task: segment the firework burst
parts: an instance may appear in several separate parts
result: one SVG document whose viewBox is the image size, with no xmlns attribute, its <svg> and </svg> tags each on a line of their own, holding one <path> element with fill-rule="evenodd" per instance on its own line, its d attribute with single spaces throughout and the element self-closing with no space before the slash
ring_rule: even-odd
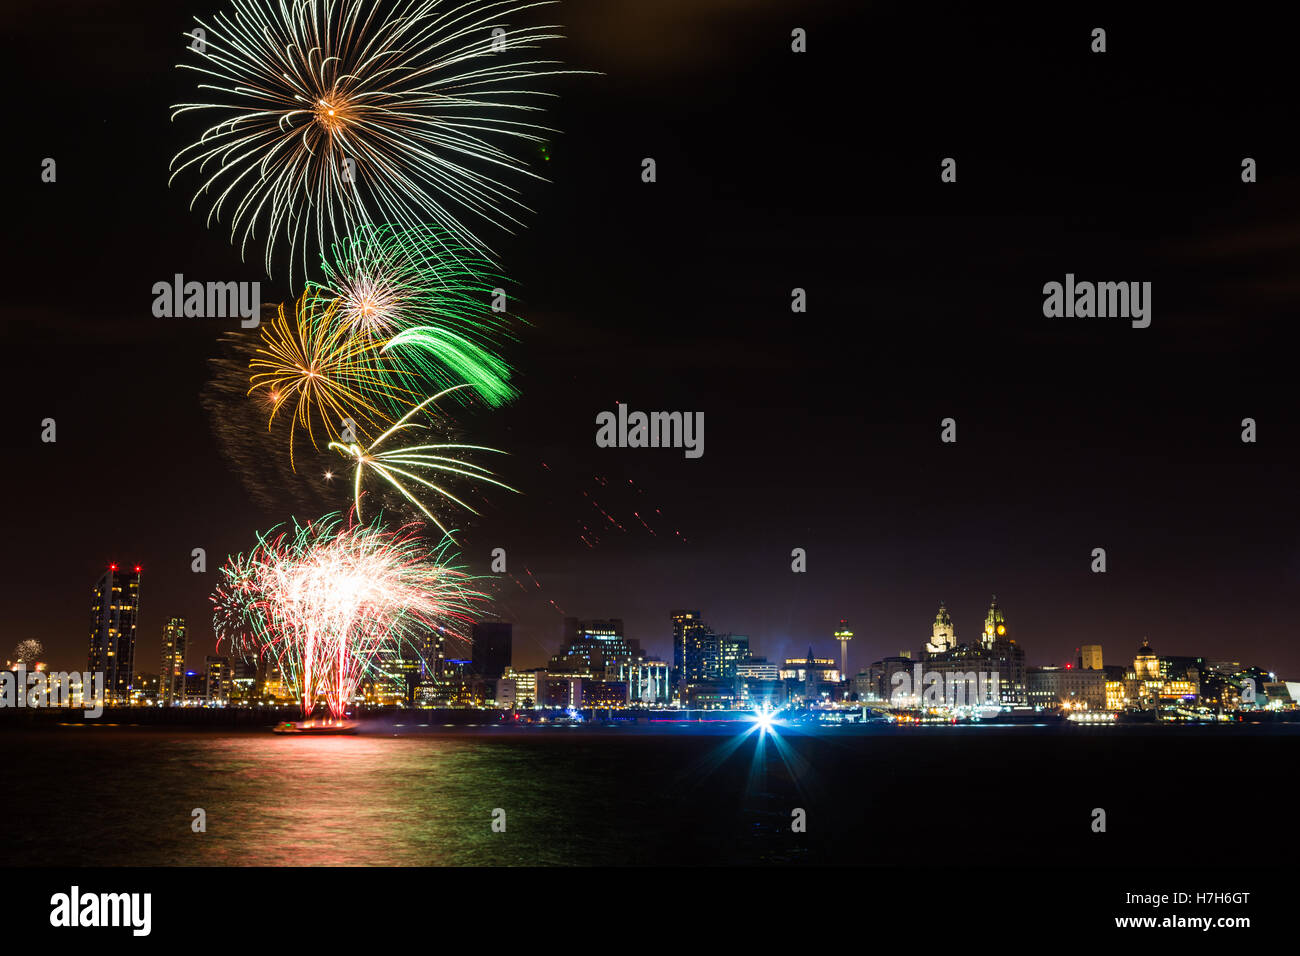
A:
<svg viewBox="0 0 1300 956">
<path fill-rule="evenodd" d="M 322 280 L 308 285 L 328 297 L 342 300 L 341 315 L 359 332 L 385 338 L 407 329 L 437 321 L 480 335 L 486 345 L 506 328 L 504 317 L 490 309 L 489 298 L 494 287 L 504 284 L 504 279 L 486 259 L 457 244 L 441 230 L 428 226 L 406 229 L 389 226 L 365 225 L 330 247 L 329 254 L 321 258 Z M 444 249 L 453 249 L 452 257 L 440 254 Z"/>
<path fill-rule="evenodd" d="M 338 318 L 339 301 L 306 294 L 295 302 L 292 318 L 282 303 L 275 318 L 261 327 L 261 343 L 249 365 L 252 374 L 249 394 L 260 393 L 270 405 L 269 428 L 286 408 L 291 421 L 289 433 L 290 459 L 293 468 L 295 431 L 304 428 L 313 447 L 317 447 L 316 428 L 323 427 L 329 439 L 367 435 L 392 422 L 391 406 L 409 400 L 409 393 L 394 381 L 392 364 L 382 356 L 382 344 L 354 334 L 350 326 Z"/>
<path fill-rule="evenodd" d="M 490 303 L 505 280 L 472 251 L 457 246 L 439 230 L 426 226 L 410 229 L 364 226 L 334 246 L 321 263 L 325 281 L 308 283 L 311 294 L 337 302 L 337 316 L 359 337 L 382 342 L 392 361 L 388 370 L 405 389 L 422 393 L 462 383 L 470 384 L 485 402 L 495 406 L 515 398 L 517 393 L 507 382 L 512 370 L 495 354 L 500 339 L 510 337 L 505 316 L 495 311 Z M 441 254 L 446 248 L 455 250 L 452 255 Z"/>
<path fill-rule="evenodd" d="M 409 527 L 387 531 L 378 520 L 368 525 L 345 522 L 336 514 L 308 524 L 266 532 L 249 554 L 232 557 L 220 570 L 220 582 L 213 595 L 215 633 L 243 657 L 277 661 L 307 717 L 322 700 L 336 718 L 342 718 L 362 679 L 375 671 L 382 650 L 419 660 L 424 641 L 436 631 L 463 631 L 484 595 L 472 589 L 472 578 L 451 563 L 446 544 L 433 550 Z"/>
<path fill-rule="evenodd" d="M 24 639 L 13 648 L 13 662 L 22 663 L 34 664 L 41 659 L 44 653 L 43 643 L 36 639 Z"/>
<path fill-rule="evenodd" d="M 207 101 L 175 105 L 172 118 L 197 111 L 213 124 L 172 160 L 172 178 L 195 172 L 202 181 L 191 204 L 209 201 L 208 223 L 228 216 L 242 255 L 265 223 L 265 265 L 269 274 L 277 242 L 287 242 L 291 275 L 299 258 L 305 275 L 311 250 L 370 222 L 409 226 L 432 222 L 470 248 L 487 252 L 487 246 L 462 219 L 465 214 L 509 230 L 526 209 L 508 178 L 536 175 L 505 148 L 512 143 L 542 143 L 551 131 L 528 120 L 538 109 L 534 81 L 558 73 L 556 61 L 530 59 L 526 52 L 559 35 L 555 26 L 507 28 L 504 21 L 540 4 L 501 0 L 453 4 L 432 0 L 232 0 L 231 11 L 197 23 L 203 33 L 188 46 L 199 60 L 181 65 L 202 75 L 199 89 Z"/>
<path fill-rule="evenodd" d="M 472 513 L 478 512 L 438 482 L 456 478 L 489 483 L 513 492 L 517 490 L 496 479 L 486 468 L 464 460 L 456 455 L 474 451 L 502 454 L 499 450 L 482 446 L 442 443 L 418 444 L 392 448 L 380 448 L 390 437 L 405 429 L 420 429 L 428 426 L 410 420 L 419 412 L 451 392 L 454 388 L 431 396 L 412 408 L 365 449 L 357 443 L 331 442 L 329 447 L 354 461 L 354 507 L 360 517 L 363 480 L 368 471 L 381 478 L 441 530 L 447 539 L 454 541 L 453 534 L 411 487 L 417 486 Z"/>
</svg>

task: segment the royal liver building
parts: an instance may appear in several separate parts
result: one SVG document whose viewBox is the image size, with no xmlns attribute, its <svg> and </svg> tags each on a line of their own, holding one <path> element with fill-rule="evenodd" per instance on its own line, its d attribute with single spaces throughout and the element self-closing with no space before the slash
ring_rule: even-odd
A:
<svg viewBox="0 0 1300 956">
<path fill-rule="evenodd" d="M 958 643 L 950 614 L 942 601 L 932 627 L 932 635 L 922 655 L 926 672 L 967 675 L 971 672 L 998 675 L 998 702 L 1005 705 L 1023 705 L 1027 702 L 1024 651 L 1010 636 L 1006 618 L 994 595 L 987 613 L 984 628 L 977 642 Z"/>
</svg>

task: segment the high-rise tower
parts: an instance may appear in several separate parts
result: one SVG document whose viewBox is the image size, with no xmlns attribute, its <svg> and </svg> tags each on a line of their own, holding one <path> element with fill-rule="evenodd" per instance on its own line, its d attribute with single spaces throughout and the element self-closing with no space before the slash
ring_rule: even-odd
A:
<svg viewBox="0 0 1300 956">
<path fill-rule="evenodd" d="M 475 674 L 495 680 L 501 678 L 506 668 L 512 665 L 512 624 L 508 622 L 478 622 L 473 625 L 471 644 L 471 660 Z"/>
<path fill-rule="evenodd" d="M 159 674 L 158 702 L 163 706 L 172 706 L 181 704 L 184 700 L 185 661 L 187 649 L 186 626 L 184 619 L 175 617 L 169 620 L 164 628 L 161 664 Z"/>
<path fill-rule="evenodd" d="M 139 600 L 141 567 L 137 565 L 132 572 L 122 571 L 117 564 L 111 564 L 94 585 L 89 637 L 88 671 L 104 673 L 105 704 L 128 707 L 130 701 Z"/>
<path fill-rule="evenodd" d="M 674 687 L 683 681 L 698 681 L 704 679 L 704 672 L 702 650 L 703 639 L 708 630 L 698 610 L 673 610 L 671 614 L 673 634 L 673 668 L 671 678 Z"/>
<path fill-rule="evenodd" d="M 847 619 L 841 619 L 837 628 L 834 633 L 835 640 L 839 641 L 841 649 L 841 667 L 840 674 L 842 680 L 847 680 L 849 672 L 847 666 L 847 647 L 854 635 L 848 624 Z"/>
</svg>

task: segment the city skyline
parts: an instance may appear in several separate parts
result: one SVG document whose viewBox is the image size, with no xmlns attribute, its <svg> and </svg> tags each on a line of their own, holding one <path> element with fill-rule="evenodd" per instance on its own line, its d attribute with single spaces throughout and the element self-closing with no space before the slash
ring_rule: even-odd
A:
<svg viewBox="0 0 1300 956">
<path fill-rule="evenodd" d="M 891 646 L 882 642 L 877 647 L 853 638 L 862 630 L 848 618 L 839 618 L 830 633 L 807 640 L 810 650 L 836 652 L 841 648 L 840 635 L 847 630 L 851 641 L 847 646 L 858 649 L 848 669 L 841 668 L 842 680 L 866 672 L 868 665 L 889 657 L 917 655 L 918 660 L 928 654 L 971 644 L 971 632 L 981 634 L 978 628 L 958 627 L 946 600 L 938 601 L 930 639 L 923 634 L 915 638 L 902 636 Z M 716 640 L 730 639 L 734 633 L 743 644 L 743 651 L 735 659 L 783 661 L 803 658 L 799 650 L 784 650 L 792 644 L 790 639 L 779 642 L 780 651 L 768 651 L 753 641 L 751 637 L 730 629 L 714 628 L 710 615 L 698 609 L 688 612 L 674 609 L 666 613 L 667 626 L 666 649 L 659 645 L 660 634 L 649 640 L 625 633 L 623 618 L 607 619 L 616 624 L 620 634 L 657 659 L 673 662 L 674 673 L 691 674 L 690 665 L 680 658 L 680 614 L 695 618 L 694 625 Z M 516 671 L 542 668 L 555 658 L 549 653 L 536 660 L 531 657 L 515 657 L 513 644 L 514 622 L 504 622 L 486 615 L 465 634 L 464 647 L 449 649 L 466 660 L 481 653 L 490 653 L 494 662 L 487 670 L 475 663 L 475 673 L 497 677 L 502 666 Z M 233 660 L 236 656 L 229 647 L 216 647 L 210 652 L 202 648 L 193 648 L 187 636 L 190 626 L 184 618 L 168 616 L 159 642 L 162 664 L 155 676 L 151 668 L 134 666 L 134 660 L 151 660 L 148 647 L 142 659 L 138 636 L 129 640 L 130 661 L 125 665 L 135 673 L 161 677 L 171 662 L 173 680 L 183 684 L 191 660 L 211 661 L 215 657 Z M 1027 666 L 1071 667 L 1083 648 L 1097 648 L 1098 655 L 1103 654 L 1107 643 L 1094 641 L 1076 646 L 1071 654 L 1047 660 L 1027 649 L 1018 626 L 1013 629 L 1011 640 L 1020 646 Z M 133 604 L 123 611 L 132 632 L 138 634 L 137 626 L 142 604 L 140 596 L 143 567 L 135 564 L 127 577 Z M 97 630 L 108 626 L 105 620 L 117 621 L 105 610 L 98 610 L 92 619 L 91 650 L 87 663 L 90 672 L 103 665 L 102 635 L 97 646 Z M 997 634 L 1006 634 L 1004 608 L 993 593 L 986 611 L 982 635 L 984 642 L 991 641 L 997 626 Z M 1219 655 L 1200 649 L 1175 646 L 1176 650 L 1211 661 L 1234 661 L 1248 667 L 1262 665 L 1239 655 Z M 500 625 L 505 625 L 504 654 L 501 650 L 485 651 L 473 642 L 474 635 L 489 635 Z M 113 561 L 92 588 L 97 602 L 106 603 L 104 595 L 105 581 L 112 582 L 121 565 Z M 594 620 L 569 616 L 562 621 L 554 651 L 561 651 L 572 643 L 573 637 L 568 630 L 570 622 Z M 184 695 L 182 686 L 168 693 L 167 684 L 159 680 L 160 701 Z M 1293 672 L 1282 672 L 1263 663 L 1261 670 L 1278 674 L 1279 679 L 1295 676 Z M 47 650 L 44 655 L 50 670 L 59 670 L 62 662 L 54 660 Z M 440 660 L 444 655 L 444 644 L 440 638 L 435 656 Z M 1141 646 L 1150 646 L 1151 636 L 1143 634 Z M 695 674 L 693 679 L 703 679 L 707 675 Z M 190 676 L 205 673 L 189 671 Z"/>
<path fill-rule="evenodd" d="M 457 538 L 472 573 L 489 574 L 494 548 L 507 552 L 495 615 L 515 621 L 520 659 L 541 661 L 554 647 L 564 614 L 623 617 L 630 631 L 664 654 L 663 610 L 698 605 L 772 654 L 796 653 L 846 616 L 857 629 L 851 660 L 912 633 L 940 597 L 969 620 L 990 592 L 1005 593 L 1035 654 L 1053 661 L 1106 634 L 1258 660 L 1282 672 L 1300 672 L 1300 645 L 1287 637 L 1300 562 L 1293 482 L 1300 428 L 1289 414 L 1291 368 L 1275 339 L 1296 308 L 1285 251 L 1300 193 L 1300 159 L 1259 142 L 1281 105 L 1269 86 L 1230 108 L 1210 76 L 1187 77 L 1181 94 L 1162 99 L 1141 62 L 1119 54 L 1105 62 L 1110 128 L 1140 141 L 1155 110 L 1177 129 L 1213 120 L 1224 144 L 1261 153 L 1259 183 L 1241 183 L 1240 156 L 1190 144 L 1152 180 L 1099 141 L 1046 157 L 1029 118 L 1052 113 L 1057 88 L 1088 102 L 1097 92 L 1076 78 L 1098 62 L 1065 35 L 971 23 L 941 51 L 911 49 L 926 60 L 977 40 L 994 60 L 1043 74 L 996 123 L 997 149 L 988 147 L 984 104 L 999 99 L 1010 65 L 973 77 L 932 70 L 919 79 L 924 117 L 892 97 L 871 104 L 872 123 L 895 132 L 862 153 L 841 148 L 842 104 L 792 92 L 834 88 L 859 32 L 850 5 L 805 12 L 818 52 L 801 60 L 772 38 L 790 33 L 783 9 L 717 11 L 717 30 L 735 40 L 704 55 L 637 56 L 637 36 L 597 2 L 565 3 L 570 38 L 556 46 L 567 63 L 607 75 L 560 79 L 544 183 L 526 189 L 538 215 L 501 247 L 525 326 L 508 352 L 523 399 L 491 413 L 464 413 L 475 442 L 509 451 L 493 469 L 519 492 L 479 500 Z M 80 152 L 75 140 L 49 140 L 64 157 L 57 184 L 33 183 L 17 197 L 30 248 L 61 251 L 31 258 L 6 307 L 13 354 L 58 355 L 61 388 L 33 361 L 13 369 L 16 432 L 6 579 L 24 599 L 10 618 L 14 641 L 35 636 L 53 653 L 72 654 L 83 641 L 83 583 L 112 559 L 142 563 L 147 580 L 141 623 L 147 655 L 167 616 L 186 617 L 196 652 L 214 650 L 206 605 L 221 561 L 250 547 L 256 530 L 349 506 L 350 482 L 323 479 L 325 452 L 274 478 L 232 446 L 223 422 L 257 435 L 266 422 L 210 412 L 223 338 L 240 320 L 153 317 L 153 284 L 179 273 L 201 280 L 262 281 L 265 301 L 290 301 L 297 291 L 195 219 L 185 193 L 167 189 L 167 156 L 184 141 L 166 118 L 190 87 L 173 67 L 191 12 L 160 4 L 139 12 L 165 27 L 121 36 L 132 70 L 116 77 L 114 101 L 93 128 L 157 150 Z M 1152 326 L 1043 316 L 1042 285 L 1070 275 L 1152 281 Z M 597 415 L 618 405 L 703 412 L 708 440 L 698 460 L 671 449 L 597 447 Z M 98 290 L 92 309 L 46 292 L 66 285 L 71 261 L 81 286 Z M 894 84 L 887 59 L 857 64 L 864 90 Z M 50 96 L 76 100 L 85 78 L 73 70 L 49 76 Z M 1131 24 L 1126 48 L 1162 42 L 1171 25 Z M 71 62 L 95 62 L 97 47 L 79 33 L 57 48 Z M 14 105 L 23 128 L 54 130 L 25 97 Z M 939 159 L 959 152 L 959 183 L 940 181 Z M 106 9 L 84 13 L 87 36 L 116 22 Z M 18 50 L 33 71 L 53 49 L 35 42 Z M 773 109 L 804 117 L 790 131 L 772 129 Z M 646 155 L 659 160 L 658 182 L 639 178 Z M 806 549 L 807 573 L 790 572 L 791 549 Z M 97 208 L 96 230 L 63 228 Z M 1106 548 L 1107 573 L 1091 573 L 1091 552 Z M 1244 418 L 1258 421 L 1257 442 L 1240 441 Z M 807 313 L 790 312 L 794 288 L 807 292 Z M 44 419 L 58 422 L 57 443 L 41 442 Z M 947 417 L 956 418 L 956 444 L 940 441 Z M 191 572 L 194 548 L 205 550 L 207 572 Z M 888 183 L 886 190 L 841 189 L 843 183 Z M 734 76 L 745 76 L 749 96 L 734 97 Z M 667 20 L 699 20 L 676 6 Z"/>
<path fill-rule="evenodd" d="M 1286 710 L 1300 701 L 1300 684 L 1250 662 L 1156 651 L 1145 637 L 1130 666 L 1122 649 L 1108 664 L 1102 644 L 1081 645 L 1072 661 L 1046 665 L 1032 663 L 1017 640 L 1014 619 L 993 594 L 981 628 L 960 637 L 946 602 L 941 601 L 922 649 L 903 647 L 860 668 L 845 668 L 844 654 L 854 634 L 849 620 L 841 618 L 832 637 L 840 645 L 841 659 L 821 657 L 810 643 L 805 654 L 771 660 L 756 651 L 747 636 L 713 627 L 699 609 L 674 609 L 669 615 L 672 633 L 671 663 L 646 652 L 640 640 L 626 636 L 623 619 L 564 618 L 564 642 L 542 667 L 528 667 L 514 660 L 511 622 L 474 622 L 468 655 L 447 643 L 448 629 L 416 630 L 376 647 L 373 659 L 329 699 L 329 711 L 339 719 L 362 711 L 374 717 L 391 708 L 473 708 L 497 711 L 497 720 L 514 720 L 534 709 L 560 708 L 571 718 L 578 707 L 595 719 L 603 711 L 673 708 L 684 716 L 702 710 L 757 714 L 766 727 L 788 706 L 793 720 L 803 711 L 837 722 L 877 721 L 1074 719 L 1094 723 L 1137 713 L 1140 720 L 1219 722 L 1261 709 Z M 325 701 L 298 660 L 274 653 L 249 657 L 247 645 L 235 644 L 225 654 L 205 655 L 202 670 L 188 670 L 185 620 L 171 617 L 165 627 L 159 675 L 133 670 L 141 567 L 123 573 L 115 563 L 95 583 L 87 671 L 68 674 L 48 665 L 38 641 L 27 640 L 14 649 L 18 663 L 1 670 L 4 707 L 76 707 L 89 700 L 100 714 L 104 707 L 298 707 L 308 717 Z"/>
</svg>

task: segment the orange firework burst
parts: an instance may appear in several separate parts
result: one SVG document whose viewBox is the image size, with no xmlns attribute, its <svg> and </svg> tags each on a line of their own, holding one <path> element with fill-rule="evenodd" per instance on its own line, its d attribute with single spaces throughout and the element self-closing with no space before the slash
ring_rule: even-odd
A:
<svg viewBox="0 0 1300 956">
<path fill-rule="evenodd" d="M 271 407 L 268 429 L 286 407 L 290 416 L 290 461 L 293 466 L 293 445 L 297 428 L 303 428 L 316 448 L 315 428 L 323 426 L 329 439 L 355 440 L 392 422 L 382 404 L 406 399 L 405 389 L 394 388 L 386 374 L 388 362 L 381 354 L 382 343 L 352 335 L 350 326 L 339 318 L 337 301 L 306 294 L 296 301 L 292 318 L 281 303 L 276 317 L 261 329 L 262 343 L 249 365 L 252 373 L 249 394 L 262 390 Z"/>
</svg>

